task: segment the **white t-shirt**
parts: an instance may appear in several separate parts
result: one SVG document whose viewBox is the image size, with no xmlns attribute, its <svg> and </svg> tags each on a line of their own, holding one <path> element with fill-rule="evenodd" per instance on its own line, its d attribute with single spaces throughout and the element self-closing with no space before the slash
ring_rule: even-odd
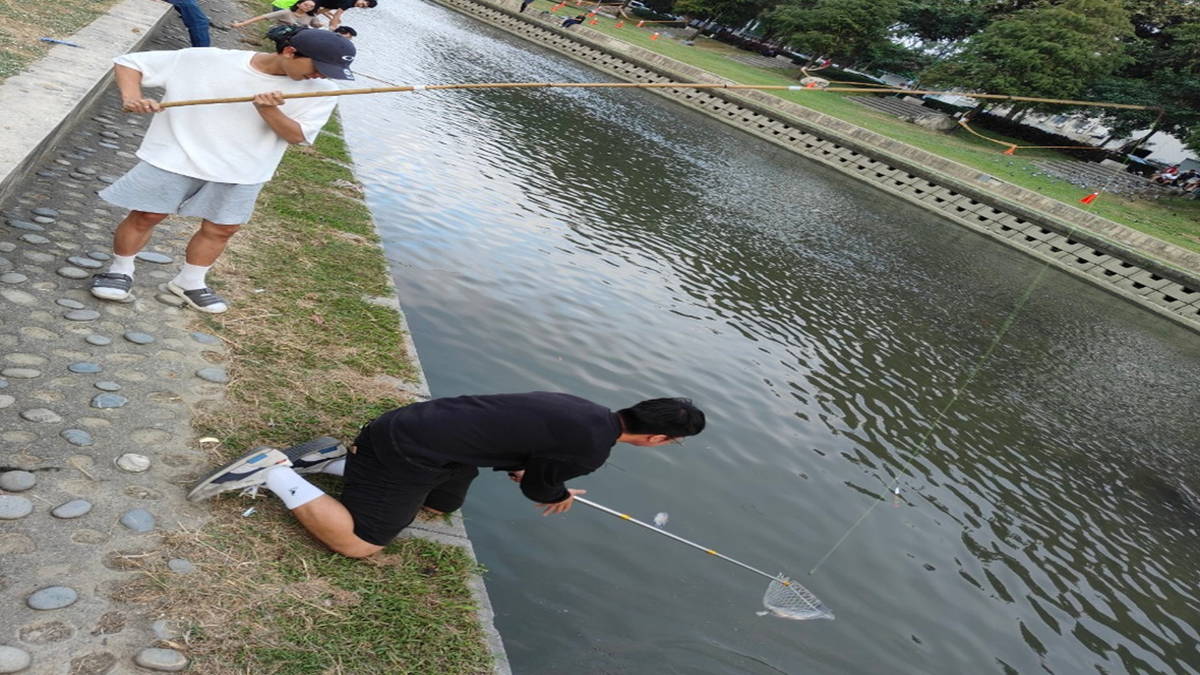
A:
<svg viewBox="0 0 1200 675">
<path fill-rule="evenodd" d="M 171 107 L 155 115 L 136 154 L 138 158 L 160 169 L 213 182 L 244 184 L 257 184 L 270 180 L 288 145 L 261 117 L 251 102 Z M 238 97 L 273 91 L 288 93 L 335 90 L 339 87 L 332 81 L 324 79 L 294 80 L 286 76 L 268 75 L 253 68 L 249 63 L 255 52 L 205 48 L 190 48 L 171 51 L 153 51 L 128 54 L 115 58 L 113 62 L 141 71 L 143 87 L 165 87 L 164 101 Z M 280 111 L 301 125 L 306 143 L 312 143 L 336 106 L 336 96 L 286 100 Z"/>
</svg>

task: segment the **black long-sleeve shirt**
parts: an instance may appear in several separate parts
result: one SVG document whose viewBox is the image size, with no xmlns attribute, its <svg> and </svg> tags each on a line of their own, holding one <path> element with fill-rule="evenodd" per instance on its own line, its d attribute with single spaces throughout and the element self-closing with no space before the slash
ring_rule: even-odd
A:
<svg viewBox="0 0 1200 675">
<path fill-rule="evenodd" d="M 373 421 L 369 428 L 371 442 L 377 453 L 395 453 L 418 465 L 436 467 L 463 464 L 509 471 L 525 470 L 520 489 L 529 499 L 541 503 L 560 502 L 569 496 L 564 483 L 569 479 L 590 473 L 603 465 L 621 432 L 619 417 L 607 408 L 578 397 L 561 393 L 533 392 L 529 393 L 441 398 L 392 410 Z"/>
</svg>

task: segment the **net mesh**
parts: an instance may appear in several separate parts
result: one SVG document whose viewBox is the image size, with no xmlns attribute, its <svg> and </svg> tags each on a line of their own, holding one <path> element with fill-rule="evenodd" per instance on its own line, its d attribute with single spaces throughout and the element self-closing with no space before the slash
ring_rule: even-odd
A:
<svg viewBox="0 0 1200 675">
<path fill-rule="evenodd" d="M 817 597 L 804 587 L 781 574 L 770 583 L 763 597 L 763 605 L 776 616 L 793 620 L 834 619 L 834 615 Z"/>
</svg>

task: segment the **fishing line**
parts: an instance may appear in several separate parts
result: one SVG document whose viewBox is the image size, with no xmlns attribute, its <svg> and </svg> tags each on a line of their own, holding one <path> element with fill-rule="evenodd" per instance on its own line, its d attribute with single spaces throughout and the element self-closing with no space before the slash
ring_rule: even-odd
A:
<svg viewBox="0 0 1200 675">
<path fill-rule="evenodd" d="M 928 441 L 952 407 L 956 404 L 965 390 L 973 381 L 979 372 L 985 365 L 1008 332 L 1051 267 L 1050 260 L 1045 260 L 1037 273 L 1025 289 L 986 349 L 952 393 L 950 400 L 937 412 L 929 427 L 917 445 L 917 457 L 927 446 Z M 824 555 L 817 562 L 808 572 L 811 577 L 844 543 L 850 536 L 885 499 L 877 499 L 868 506 Z M 1084 203 L 1090 206 L 1097 195 L 1105 193 L 1112 184 L 1118 174 L 1114 170 L 1100 191 L 1089 196 Z M 901 482 L 903 473 L 897 471 L 897 476 L 890 485 L 888 491 L 895 493 Z M 1079 226 L 1073 224 L 1064 236 L 1068 239 L 1072 239 Z M 1126 159 L 1126 167 L 1130 160 Z"/>
</svg>

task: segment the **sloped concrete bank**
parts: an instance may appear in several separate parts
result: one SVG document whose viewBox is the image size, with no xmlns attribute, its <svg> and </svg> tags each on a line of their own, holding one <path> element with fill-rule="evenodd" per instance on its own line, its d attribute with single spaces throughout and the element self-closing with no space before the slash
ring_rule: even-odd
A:
<svg viewBox="0 0 1200 675">
<path fill-rule="evenodd" d="M 865 182 L 885 192 L 931 210 L 963 226 L 993 238 L 1190 329 L 1200 332 L 1200 255 L 949 160 L 763 92 L 661 88 L 650 91 Z M 559 52 L 620 79 L 633 82 L 728 82 L 712 74 L 577 25 L 569 30 L 558 28 L 560 17 L 545 12 L 518 14 L 519 0 L 433 0 L 439 4 Z"/>
</svg>

